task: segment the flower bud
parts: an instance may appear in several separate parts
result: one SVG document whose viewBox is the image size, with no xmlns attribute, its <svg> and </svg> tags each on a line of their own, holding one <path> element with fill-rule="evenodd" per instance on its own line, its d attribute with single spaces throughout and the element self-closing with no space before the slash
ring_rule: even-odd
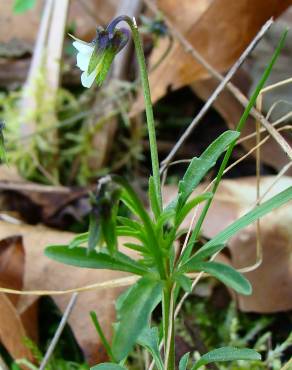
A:
<svg viewBox="0 0 292 370">
<path fill-rule="evenodd" d="M 73 45 L 77 50 L 77 65 L 83 72 L 81 76 L 81 82 L 84 87 L 90 88 L 95 80 L 99 87 L 105 79 L 115 56 L 128 42 L 130 34 L 128 30 L 124 28 L 114 29 L 109 28 L 105 29 L 101 27 L 98 27 L 96 37 L 91 43 L 87 43 L 71 35 L 74 39 Z"/>
</svg>

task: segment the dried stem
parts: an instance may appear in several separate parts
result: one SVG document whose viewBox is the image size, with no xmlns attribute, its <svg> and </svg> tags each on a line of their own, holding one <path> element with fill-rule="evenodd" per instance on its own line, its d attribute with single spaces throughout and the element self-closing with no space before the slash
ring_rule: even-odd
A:
<svg viewBox="0 0 292 370">
<path fill-rule="evenodd" d="M 44 370 L 48 363 L 50 358 L 51 357 L 56 346 L 59 340 L 64 328 L 73 309 L 76 303 L 78 297 L 78 293 L 73 293 L 71 298 L 66 308 L 59 325 L 50 344 L 46 353 L 40 365 L 39 370 Z"/>
</svg>

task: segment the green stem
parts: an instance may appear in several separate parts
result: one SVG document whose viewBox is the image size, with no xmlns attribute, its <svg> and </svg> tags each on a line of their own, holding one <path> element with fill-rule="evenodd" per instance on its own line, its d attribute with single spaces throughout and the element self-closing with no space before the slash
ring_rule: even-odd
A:
<svg viewBox="0 0 292 370">
<path fill-rule="evenodd" d="M 158 202 L 161 212 L 162 208 L 162 203 L 161 186 L 159 168 L 159 164 L 157 146 L 154 120 L 151 97 L 149 85 L 147 69 L 142 45 L 140 37 L 137 26 L 131 18 L 126 20 L 129 25 L 131 29 L 137 57 L 140 70 L 141 80 L 144 97 L 147 122 L 149 139 L 151 157 L 153 178 Z"/>
<path fill-rule="evenodd" d="M 174 329 L 174 288 L 173 284 L 166 284 L 163 290 L 162 308 L 163 324 L 164 346 L 164 356 L 165 370 L 175 370 L 175 352 Z"/>
<path fill-rule="evenodd" d="M 116 362 L 116 361 L 112 352 L 110 345 L 107 340 L 104 334 L 98 319 L 96 313 L 93 311 L 91 311 L 90 314 L 91 318 L 96 329 L 99 335 L 103 345 L 107 353 L 107 354 L 112 362 Z"/>
</svg>

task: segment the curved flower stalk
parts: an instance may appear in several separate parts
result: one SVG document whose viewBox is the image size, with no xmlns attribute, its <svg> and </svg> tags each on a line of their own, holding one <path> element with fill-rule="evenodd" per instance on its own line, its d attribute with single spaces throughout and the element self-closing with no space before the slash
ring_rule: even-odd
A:
<svg viewBox="0 0 292 370">
<path fill-rule="evenodd" d="M 70 35 L 74 40 L 73 45 L 77 50 L 77 65 L 83 72 L 81 76 L 81 82 L 84 87 L 90 88 L 95 80 L 98 85 L 101 85 L 105 79 L 113 61 L 118 52 L 122 50 L 129 40 L 130 34 L 126 28 L 116 29 L 112 32 L 99 26 L 96 32 L 96 36 L 91 43 L 87 43 L 71 35 Z"/>
<path fill-rule="evenodd" d="M 96 37 L 91 43 L 87 43 L 72 36 L 74 39 L 73 46 L 78 50 L 77 59 L 77 65 L 83 72 L 81 76 L 81 82 L 84 87 L 90 88 L 95 80 L 99 86 L 102 84 L 106 77 L 115 55 L 126 45 L 130 37 L 131 32 L 135 47 L 140 71 L 142 88 L 144 95 L 151 156 L 154 188 L 154 195 L 158 208 L 158 214 L 162 209 L 162 200 L 160 179 L 158 155 L 157 148 L 153 112 L 148 79 L 147 70 L 144 54 L 140 37 L 135 19 L 132 19 L 126 15 L 122 15 L 112 20 L 106 28 L 98 27 Z M 126 22 L 131 30 L 116 27 L 120 22 Z"/>
</svg>

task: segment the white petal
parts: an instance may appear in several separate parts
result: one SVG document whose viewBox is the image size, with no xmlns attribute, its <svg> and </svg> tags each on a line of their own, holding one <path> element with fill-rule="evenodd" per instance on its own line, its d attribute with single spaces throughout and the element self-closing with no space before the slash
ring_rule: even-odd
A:
<svg viewBox="0 0 292 370">
<path fill-rule="evenodd" d="M 88 76 L 86 71 L 82 73 L 81 78 L 81 82 L 84 87 L 89 88 L 91 87 L 97 75 L 98 70 L 97 68 Z"/>
<path fill-rule="evenodd" d="M 89 54 L 93 52 L 94 48 L 92 45 L 87 43 L 78 41 L 74 41 L 73 44 L 73 45 L 80 53 L 85 54 Z"/>
<path fill-rule="evenodd" d="M 91 56 L 91 54 L 86 54 L 78 53 L 77 56 L 77 66 L 83 71 L 87 71 L 88 69 L 89 64 Z"/>
</svg>

